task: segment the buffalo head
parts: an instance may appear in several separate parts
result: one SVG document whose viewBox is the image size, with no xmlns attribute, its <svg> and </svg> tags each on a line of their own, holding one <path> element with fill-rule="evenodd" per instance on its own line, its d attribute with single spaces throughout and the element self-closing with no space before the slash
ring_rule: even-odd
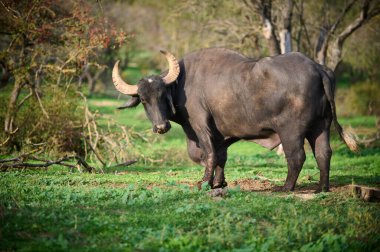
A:
<svg viewBox="0 0 380 252">
<path fill-rule="evenodd" d="M 153 125 L 153 131 L 156 133 L 163 134 L 170 130 L 170 126 L 169 117 L 175 113 L 175 109 L 173 103 L 171 94 L 167 87 L 175 82 L 180 72 L 179 64 L 175 57 L 170 53 L 165 51 L 160 51 L 167 58 L 169 65 L 169 69 L 166 75 L 155 75 L 142 78 L 137 85 L 131 85 L 122 80 L 118 68 L 119 60 L 115 63 L 112 74 L 113 82 L 117 90 L 122 93 L 133 97 L 119 109 L 129 108 L 137 106 L 141 102 L 143 105 L 147 116 Z"/>
</svg>

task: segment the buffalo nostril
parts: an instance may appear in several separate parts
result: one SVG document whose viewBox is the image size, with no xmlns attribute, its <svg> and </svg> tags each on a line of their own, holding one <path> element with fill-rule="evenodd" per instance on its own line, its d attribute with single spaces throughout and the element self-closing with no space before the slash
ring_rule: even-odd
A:
<svg viewBox="0 0 380 252">
<path fill-rule="evenodd" d="M 156 125 L 156 127 L 158 131 L 162 131 L 166 129 L 166 124 L 159 124 L 161 125 Z"/>
<path fill-rule="evenodd" d="M 170 130 L 171 126 L 169 122 L 166 122 L 162 124 L 158 124 L 154 125 L 153 130 L 153 132 L 161 134 L 168 132 Z"/>
</svg>

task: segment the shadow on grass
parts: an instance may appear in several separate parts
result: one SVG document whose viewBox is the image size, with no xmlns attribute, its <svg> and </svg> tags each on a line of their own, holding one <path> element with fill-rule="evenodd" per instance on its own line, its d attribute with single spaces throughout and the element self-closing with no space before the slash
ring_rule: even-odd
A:
<svg viewBox="0 0 380 252">
<path fill-rule="evenodd" d="M 358 153 L 354 153 L 347 148 L 346 147 L 343 147 L 336 149 L 333 154 L 334 155 L 346 157 L 350 158 L 361 157 L 380 156 L 380 147 L 370 148 L 361 148 L 359 152 Z"/>
<path fill-rule="evenodd" d="M 371 176 L 365 175 L 361 176 L 355 175 L 337 175 L 330 178 L 330 182 L 331 184 L 340 185 L 355 184 L 366 185 L 371 186 L 380 187 L 380 176 Z"/>
</svg>

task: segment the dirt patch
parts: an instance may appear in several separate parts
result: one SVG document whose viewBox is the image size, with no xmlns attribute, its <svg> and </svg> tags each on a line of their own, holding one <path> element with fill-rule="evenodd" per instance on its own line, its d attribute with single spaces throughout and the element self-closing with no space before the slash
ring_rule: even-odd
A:
<svg viewBox="0 0 380 252">
<path fill-rule="evenodd" d="M 239 186 L 241 190 L 246 191 L 271 191 L 274 186 L 271 182 L 267 180 L 247 179 L 241 179 L 234 181 L 228 186 L 233 188 Z"/>
<path fill-rule="evenodd" d="M 193 189 L 196 185 L 197 187 L 197 183 L 195 183 L 187 181 L 179 181 L 172 184 L 173 185 L 169 184 L 151 183 L 149 183 L 145 188 L 148 190 L 153 190 L 154 188 L 167 189 L 174 188 L 178 188 L 178 186 L 189 186 L 190 189 Z"/>
<path fill-rule="evenodd" d="M 159 172 L 152 172 L 154 171 L 150 172 L 149 171 L 145 172 L 135 171 L 130 171 L 126 170 L 128 171 L 117 171 L 113 174 L 118 175 L 137 175 L 144 174 L 148 172 L 149 172 L 150 175 L 159 174 L 161 173 Z"/>
<path fill-rule="evenodd" d="M 275 185 L 275 184 L 268 180 L 248 179 L 240 179 L 229 183 L 228 188 L 234 188 L 239 186 L 241 190 L 245 191 L 256 192 L 277 192 L 279 186 Z M 291 194 L 298 198 L 302 200 L 309 200 L 313 199 L 317 195 L 316 191 L 318 190 L 318 184 L 311 184 L 303 186 L 296 186 L 294 192 L 285 192 L 286 196 Z M 352 190 L 349 185 L 330 185 L 330 192 L 337 193 L 348 193 Z"/>
<path fill-rule="evenodd" d="M 279 186 L 273 183 L 273 181 L 257 179 L 239 179 L 228 183 L 228 187 L 221 189 L 222 188 L 212 190 L 209 193 L 211 197 L 223 197 L 228 194 L 228 189 L 232 189 L 238 187 L 243 191 L 252 192 L 263 192 L 272 194 L 273 193 L 278 195 L 281 197 L 285 197 L 291 195 L 302 200 L 309 200 L 313 199 L 318 195 L 316 192 L 318 188 L 318 184 L 298 185 L 293 192 L 284 192 L 282 193 L 277 191 Z M 198 183 L 191 181 L 176 181 L 176 182 L 164 184 L 160 183 L 152 182 L 145 185 L 144 188 L 148 190 L 154 190 L 154 188 L 167 189 L 179 188 L 179 186 L 187 186 L 191 189 L 198 187 Z M 349 185 L 330 185 L 330 192 L 335 193 L 351 193 L 352 189 Z M 114 187 L 127 187 L 127 185 L 123 183 L 116 183 L 111 185 Z"/>
</svg>

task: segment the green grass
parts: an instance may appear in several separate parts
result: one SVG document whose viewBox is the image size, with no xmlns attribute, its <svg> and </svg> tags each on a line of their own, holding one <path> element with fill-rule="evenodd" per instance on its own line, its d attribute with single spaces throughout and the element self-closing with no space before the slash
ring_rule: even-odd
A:
<svg viewBox="0 0 380 252">
<path fill-rule="evenodd" d="M 143 159 L 131 166 L 110 170 L 103 174 L 85 174 L 54 167 L 46 171 L 11 171 L 0 174 L 0 251 L 21 250 L 26 251 L 231 251 L 375 251 L 380 246 L 380 203 L 368 203 L 356 198 L 345 185 L 356 183 L 378 187 L 380 183 L 380 148 L 363 149 L 360 154 L 351 154 L 335 136 L 332 142 L 334 153 L 332 160 L 331 181 L 333 192 L 318 194 L 308 200 L 301 198 L 303 190 L 309 195 L 319 180 L 319 171 L 311 153 L 307 150 L 307 159 L 300 175 L 296 193 L 276 193 L 266 190 L 247 191 L 242 186 L 228 188 L 227 196 L 222 199 L 209 197 L 207 187 L 200 191 L 192 186 L 203 176 L 203 168 L 193 164 L 186 157 L 186 146 L 181 127 L 173 125 L 172 131 L 162 136 L 149 136 L 150 142 L 143 142 L 133 145 L 141 154 L 157 161 L 144 163 Z M 225 170 L 228 183 L 249 179 L 262 183 L 264 176 L 276 184 L 283 184 L 287 171 L 285 158 L 249 142 L 239 142 L 229 148 L 229 159 Z M 113 109 L 124 102 L 105 98 L 90 99 L 91 109 L 107 114 L 100 124 L 107 126 L 107 120 L 112 120 L 138 131 L 152 131 L 141 106 L 135 109 L 118 111 Z M 375 121 L 374 117 L 357 117 L 353 118 L 339 118 L 343 125 L 372 129 Z"/>
</svg>

